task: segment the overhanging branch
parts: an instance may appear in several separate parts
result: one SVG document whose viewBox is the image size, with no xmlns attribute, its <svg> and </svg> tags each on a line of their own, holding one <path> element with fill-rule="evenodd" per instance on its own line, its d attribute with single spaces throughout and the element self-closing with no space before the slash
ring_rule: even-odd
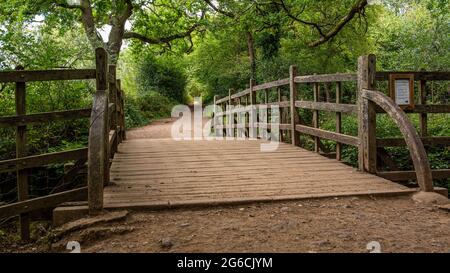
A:
<svg viewBox="0 0 450 273">
<path fill-rule="evenodd" d="M 346 24 L 352 20 L 356 14 L 361 14 L 364 10 L 366 5 L 368 4 L 367 0 L 359 0 L 352 8 L 347 15 L 340 20 L 337 25 L 336 25 L 328 32 L 319 39 L 315 41 L 310 42 L 307 46 L 314 47 L 320 45 L 326 42 L 332 38 L 340 32 Z"/>
<path fill-rule="evenodd" d="M 320 38 L 314 41 L 309 42 L 308 45 L 310 47 L 314 47 L 322 44 L 328 41 L 339 33 L 344 27 L 348 23 L 353 19 L 356 14 L 362 14 L 364 11 L 366 5 L 367 7 L 367 0 L 359 0 L 343 18 L 335 25 L 334 25 L 330 31 L 326 32 L 322 29 L 323 25 L 317 23 L 311 22 L 306 21 L 292 14 L 290 10 L 285 4 L 283 0 L 279 0 L 279 4 L 287 15 L 290 18 L 294 21 L 298 22 L 302 24 L 311 26 L 315 28 L 318 32 L 320 36 Z"/>
<path fill-rule="evenodd" d="M 188 37 L 201 25 L 199 23 L 195 23 L 197 24 L 192 25 L 187 31 L 171 35 L 164 37 L 154 38 L 156 37 L 148 37 L 144 35 L 135 32 L 129 31 L 130 32 L 125 32 L 123 36 L 124 39 L 136 39 L 148 44 L 165 44 L 169 43 L 174 40 L 183 38 Z"/>
<path fill-rule="evenodd" d="M 209 0 L 204 0 L 214 11 L 224 15 L 231 18 L 235 18 L 236 17 L 234 13 L 223 10 L 217 7 Z"/>
</svg>

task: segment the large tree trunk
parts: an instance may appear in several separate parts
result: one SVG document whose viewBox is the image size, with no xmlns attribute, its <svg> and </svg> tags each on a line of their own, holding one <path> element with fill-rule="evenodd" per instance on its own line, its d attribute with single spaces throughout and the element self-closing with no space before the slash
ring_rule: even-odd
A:
<svg viewBox="0 0 450 273">
<path fill-rule="evenodd" d="M 250 61 L 251 74 L 251 78 L 255 80 L 256 82 L 256 62 L 255 51 L 253 35 L 250 31 L 247 31 L 246 33 L 247 37 L 248 53 Z"/>
<path fill-rule="evenodd" d="M 81 13 L 82 11 L 81 18 L 82 24 L 84 28 L 87 37 L 90 43 L 94 50 L 98 47 L 103 47 L 105 46 L 101 36 L 99 34 L 96 29 L 95 24 L 92 8 L 91 4 L 89 0 L 82 0 L 80 1 Z"/>
<path fill-rule="evenodd" d="M 117 64 L 123 40 L 124 30 L 124 25 L 113 23 L 111 31 L 109 35 L 109 39 L 107 45 L 107 50 L 109 54 L 109 62 L 112 64 Z"/>
</svg>

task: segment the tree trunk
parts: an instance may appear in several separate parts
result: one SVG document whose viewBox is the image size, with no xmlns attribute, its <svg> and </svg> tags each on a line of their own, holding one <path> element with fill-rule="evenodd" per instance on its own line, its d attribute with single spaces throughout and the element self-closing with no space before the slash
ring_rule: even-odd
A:
<svg viewBox="0 0 450 273">
<path fill-rule="evenodd" d="M 255 51 L 253 35 L 250 31 L 248 31 L 246 32 L 247 38 L 248 51 L 250 62 L 251 74 L 251 78 L 256 81 L 256 62 Z"/>
<path fill-rule="evenodd" d="M 114 22 L 110 33 L 109 35 L 109 39 L 107 45 L 107 50 L 109 54 L 109 60 L 110 64 L 117 64 L 123 40 L 124 30 L 124 25 L 119 22 Z"/>
</svg>

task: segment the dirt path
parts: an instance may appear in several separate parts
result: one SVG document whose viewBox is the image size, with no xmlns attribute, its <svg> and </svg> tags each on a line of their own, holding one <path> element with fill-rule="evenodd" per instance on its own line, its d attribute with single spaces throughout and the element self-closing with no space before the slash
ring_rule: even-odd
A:
<svg viewBox="0 0 450 273">
<path fill-rule="evenodd" d="M 146 126 L 129 130 L 127 132 L 127 139 L 151 138 L 152 139 L 171 138 L 171 132 L 173 123 L 178 119 L 176 118 L 164 118 L 166 119 L 161 119 L 153 121 L 152 123 Z M 194 110 L 192 105 L 191 108 L 191 124 L 193 124 L 194 116 Z M 203 126 L 209 119 L 207 118 L 202 118 Z M 194 132 L 193 125 L 191 125 L 191 136 L 193 137 Z"/>
<path fill-rule="evenodd" d="M 162 119 L 155 121 L 148 125 L 140 128 L 132 129 L 127 131 L 127 139 L 150 138 L 156 139 L 163 138 L 170 138 L 171 134 L 171 127 L 176 118 L 168 118 L 166 119 Z"/>
<path fill-rule="evenodd" d="M 374 241 L 380 244 L 382 252 L 450 252 L 450 213 L 431 207 L 424 207 L 414 203 L 409 197 L 372 199 L 368 198 L 333 198 L 329 199 L 292 202 L 257 204 L 243 207 L 235 206 L 206 209 L 192 209 L 152 212 L 136 212 L 131 214 L 125 222 L 105 225 L 101 227 L 111 230 L 112 234 L 102 238 L 102 234 L 88 237 L 85 231 L 73 234 L 62 241 L 62 245 L 71 240 L 80 241 L 83 252 L 368 252 L 367 245 Z"/>
</svg>

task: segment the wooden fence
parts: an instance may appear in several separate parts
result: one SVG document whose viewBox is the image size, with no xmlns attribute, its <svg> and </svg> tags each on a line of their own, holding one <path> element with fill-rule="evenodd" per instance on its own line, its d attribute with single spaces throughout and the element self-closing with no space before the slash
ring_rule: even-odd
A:
<svg viewBox="0 0 450 273">
<path fill-rule="evenodd" d="M 261 117 L 250 106 L 263 107 L 278 106 L 282 114 L 280 122 L 276 124 L 281 136 L 285 136 L 284 131 L 290 132 L 290 142 L 297 146 L 302 145 L 300 135 L 305 135 L 314 139 L 314 151 L 328 153 L 321 140 L 324 139 L 336 142 L 335 159 L 342 160 L 342 145 L 349 145 L 358 148 L 358 165 L 360 170 L 372 173 L 394 181 L 417 180 L 421 190 L 426 191 L 434 190 L 432 179 L 450 178 L 450 169 L 431 169 L 424 146 L 450 146 L 450 136 L 443 136 L 435 137 L 427 135 L 427 123 L 428 113 L 450 113 L 450 104 L 426 105 L 426 83 L 430 81 L 450 81 L 450 72 L 376 72 L 375 66 L 376 60 L 374 54 L 358 58 L 358 73 L 348 73 L 301 76 L 297 75 L 297 66 L 290 66 L 289 78 L 256 85 L 252 79 L 248 88 L 233 95 L 230 89 L 228 96 L 221 98 L 214 97 L 215 112 L 213 125 L 217 135 L 236 136 L 238 128 L 243 126 L 236 124 L 237 120 L 236 115 L 242 111 L 246 113 L 245 125 L 247 137 L 265 137 L 255 127 L 270 129 L 273 125 L 268 123 L 269 111 Z M 387 81 L 391 73 L 400 74 L 414 74 L 414 79 L 419 85 L 419 103 L 411 110 L 402 110 L 392 99 L 376 89 L 376 82 Z M 414 171 L 379 171 L 380 162 L 388 162 L 392 161 L 383 147 L 407 146 L 410 152 L 414 167 Z M 377 114 L 387 114 L 399 128 L 404 138 L 376 138 L 376 118 Z M 354 136 L 342 133 L 342 114 L 355 114 L 358 118 L 358 134 Z M 335 112 L 335 131 L 329 131 L 319 128 L 319 111 Z M 346 82 L 353 82 L 357 84 L 356 91 L 356 100 L 354 104 L 342 103 L 342 84 Z M 334 83 L 336 87 L 335 94 L 335 102 L 324 102 L 319 99 L 320 85 Z M 313 101 L 298 100 L 298 88 L 300 84 L 313 85 Z M 416 113 L 420 115 L 420 135 L 415 129 L 405 113 Z M 312 111 L 312 126 L 305 124 L 299 112 L 300 109 L 307 109 Z M 274 102 L 268 102 L 268 94 L 274 88 L 278 94 L 278 100 Z M 280 94 L 281 87 L 289 87 L 289 99 L 283 100 Z M 256 103 L 257 92 L 264 92 L 264 103 Z M 247 107 L 231 109 L 237 105 L 243 105 Z M 289 112 L 289 118 L 283 118 L 285 112 Z"/>
<path fill-rule="evenodd" d="M 20 215 L 20 227 L 22 239 L 28 240 L 30 236 L 29 223 L 29 212 L 52 208 L 64 202 L 89 199 L 89 208 L 91 213 L 96 213 L 102 209 L 103 195 L 103 188 L 109 181 L 109 175 L 110 159 L 114 156 L 118 146 L 125 138 L 124 99 L 124 93 L 120 85 L 120 80 L 116 79 L 116 67 L 108 64 L 108 58 L 105 50 L 100 48 L 96 50 L 96 69 L 47 70 L 37 71 L 24 71 L 20 66 L 16 71 L 0 72 L 0 83 L 15 83 L 16 116 L 0 117 L 0 127 L 16 127 L 16 158 L 0 162 L 0 173 L 16 171 L 17 182 L 18 202 L 0 206 L 0 218 Z M 26 114 L 26 82 L 52 81 L 88 80 L 96 79 L 96 90 L 93 100 L 93 107 L 88 109 L 80 109 L 34 114 Z M 27 125 L 39 123 L 67 120 L 81 119 L 90 117 L 89 142 L 88 147 L 66 151 L 31 156 L 27 156 Z M 74 161 L 73 167 L 66 171 L 63 178 L 68 181 L 74 178 L 84 168 L 88 167 L 88 186 L 52 194 L 36 198 L 29 199 L 29 191 L 28 182 L 30 169 L 56 163 L 60 163 Z"/>
</svg>

